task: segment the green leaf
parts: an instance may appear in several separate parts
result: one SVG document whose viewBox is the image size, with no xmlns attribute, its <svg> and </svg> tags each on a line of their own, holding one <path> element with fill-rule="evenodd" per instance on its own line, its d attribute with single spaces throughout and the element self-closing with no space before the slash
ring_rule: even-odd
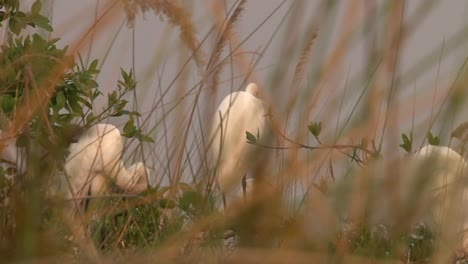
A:
<svg viewBox="0 0 468 264">
<path fill-rule="evenodd" d="M 410 136 L 408 137 L 406 134 L 402 133 L 402 137 L 403 143 L 399 145 L 402 148 L 408 153 L 410 153 L 412 149 L 412 132 L 410 132 Z"/>
<path fill-rule="evenodd" d="M 247 131 L 246 130 L 246 135 L 247 143 L 252 144 L 257 144 L 257 138 L 251 133 Z"/>
<path fill-rule="evenodd" d="M 320 122 L 313 122 L 313 123 L 311 122 L 308 127 L 309 131 L 317 138 L 319 135 L 321 131 L 322 125 L 322 123 Z"/>
<path fill-rule="evenodd" d="M 71 108 L 73 112 L 81 116 L 82 114 L 83 116 L 83 110 L 78 101 L 78 97 L 79 98 L 77 95 L 73 95 L 68 98 L 68 103 Z"/>
<path fill-rule="evenodd" d="M 123 100 L 118 101 L 115 105 L 114 107 L 116 112 L 118 112 L 124 109 L 126 105 L 129 102 L 126 100 L 121 99 Z"/>
<path fill-rule="evenodd" d="M 96 120 L 97 118 L 93 113 L 89 113 L 86 118 L 86 123 L 89 124 L 90 124 Z"/>
<path fill-rule="evenodd" d="M 31 13 L 34 15 L 39 14 L 41 10 L 42 6 L 42 4 L 40 0 L 36 0 L 32 6 L 31 9 Z"/>
<path fill-rule="evenodd" d="M 134 79 L 133 78 L 133 69 L 131 69 L 128 73 L 124 70 L 121 67 L 121 74 L 123 79 L 123 83 L 122 81 L 118 81 L 118 83 L 119 91 L 122 87 L 123 86 L 125 88 L 124 91 L 125 92 L 134 90 L 136 86 L 136 83 Z"/>
<path fill-rule="evenodd" d="M 53 30 L 49 22 L 49 20 L 47 17 L 40 15 L 36 15 L 32 17 L 32 22 L 39 27 L 47 31 L 52 32 Z"/>
<path fill-rule="evenodd" d="M 11 10 L 17 11 L 19 8 L 19 0 L 12 0 L 10 1 L 4 1 L 7 6 L 8 4 L 11 8 Z"/>
<path fill-rule="evenodd" d="M 155 141 L 150 137 L 146 135 L 142 134 L 141 133 L 138 137 L 138 139 L 142 142 L 147 142 L 154 143 Z"/>
<path fill-rule="evenodd" d="M 24 22 L 25 21 L 16 17 L 11 17 L 9 21 L 9 27 L 10 31 L 16 35 L 18 35 L 20 34 L 22 29 L 26 27 L 26 23 Z"/>
<path fill-rule="evenodd" d="M 182 196 L 179 200 L 179 206 L 182 210 L 187 211 L 188 211 L 191 207 L 192 206 L 196 208 L 200 203 L 203 199 L 203 198 L 199 192 L 191 190 L 187 191 L 185 191 Z"/>
<path fill-rule="evenodd" d="M 126 115 L 130 114 L 130 112 L 126 110 L 120 110 L 122 111 L 118 111 L 114 113 L 110 116 L 115 117 L 116 117 L 124 115 Z"/>
<path fill-rule="evenodd" d="M 430 145 L 438 146 L 440 144 L 440 140 L 439 137 L 435 136 L 434 137 L 430 131 L 429 131 L 427 135 L 427 138 Z"/>
<path fill-rule="evenodd" d="M 58 123 L 62 124 L 66 124 L 72 121 L 72 120 L 74 116 L 71 114 L 60 114 L 57 119 Z"/>
<path fill-rule="evenodd" d="M 92 109 L 92 104 L 86 99 L 88 98 L 78 97 L 78 101 L 82 103 L 84 105 L 90 109 Z"/>
<path fill-rule="evenodd" d="M 113 93 L 108 94 L 108 107 L 111 107 L 115 105 L 117 101 L 117 96 L 116 91 L 111 92 Z"/>
<path fill-rule="evenodd" d="M 96 60 L 93 60 L 88 69 L 88 72 L 92 73 L 90 74 L 97 73 L 95 74 L 99 73 L 99 70 L 97 68 L 98 63 L 98 59 L 94 59 Z"/>
<path fill-rule="evenodd" d="M 98 60 L 96 59 L 92 61 L 88 68 L 88 70 L 96 70 L 97 68 Z"/>
<path fill-rule="evenodd" d="M 65 106 L 66 100 L 64 93 L 61 91 L 59 91 L 56 96 L 56 103 L 55 108 L 58 110 L 60 110 Z"/>
<path fill-rule="evenodd" d="M 134 126 L 134 122 L 133 119 L 130 119 L 125 125 L 123 129 L 123 136 L 128 137 L 126 138 L 130 138 L 132 137 L 136 134 L 137 130 L 138 129 Z"/>
<path fill-rule="evenodd" d="M 103 94 L 98 90 L 94 90 L 91 95 L 91 99 L 94 100 L 99 96 Z"/>
</svg>

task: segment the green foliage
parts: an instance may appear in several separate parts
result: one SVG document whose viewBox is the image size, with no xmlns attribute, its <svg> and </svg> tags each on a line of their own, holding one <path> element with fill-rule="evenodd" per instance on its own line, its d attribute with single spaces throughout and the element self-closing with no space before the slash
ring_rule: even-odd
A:
<svg viewBox="0 0 468 264">
<path fill-rule="evenodd" d="M 430 145 L 438 146 L 440 144 L 440 140 L 438 136 L 433 136 L 433 134 L 429 131 L 427 135 L 427 139 Z"/>
<path fill-rule="evenodd" d="M 159 221 L 162 215 L 162 208 L 156 203 L 145 202 L 144 196 L 132 198 L 117 198 L 106 201 L 101 205 L 107 208 L 114 208 L 107 215 L 94 221 L 92 224 L 93 239 L 100 249 L 104 250 L 113 249 L 114 247 L 132 249 L 130 248 L 144 247 L 153 244 L 159 240 Z M 99 207 L 96 212 L 103 209 Z"/>
<path fill-rule="evenodd" d="M 408 259 L 412 261 L 419 261 L 428 259 L 434 251 L 434 242 L 435 237 L 432 231 L 424 225 L 418 225 L 407 237 L 407 244 L 409 248 L 408 253 Z"/>
<path fill-rule="evenodd" d="M 124 129 L 123 136 L 136 138 L 141 141 L 152 142 L 152 139 L 134 126 L 134 119 L 141 115 L 136 111 L 130 111 L 126 109 L 128 102 L 124 98 L 137 87 L 132 70 L 128 72 L 121 70 L 122 80 L 118 80 L 117 89 L 108 95 L 108 107 L 100 114 L 96 116 L 93 112 L 93 103 L 102 94 L 95 79 L 99 72 L 97 60 L 92 61 L 89 66 L 85 65 L 79 56 L 79 62 L 75 62 L 72 56 L 67 55 L 67 47 L 61 49 L 56 46 L 58 39 L 46 40 L 35 33 L 33 36 L 10 38 L 7 44 L 3 46 L 0 55 L 0 68 L 4 70 L 0 75 L 0 105 L 5 118 L 12 120 L 17 112 L 30 104 L 39 93 L 51 94 L 48 109 L 40 108 L 34 115 L 30 123 L 30 129 L 25 134 L 38 139 L 40 144 L 46 149 L 50 149 L 50 146 L 64 146 L 68 145 L 77 132 L 78 122 L 85 128 L 108 118 L 127 115 L 129 119 Z M 33 5 L 31 13 L 26 16 L 34 19 L 31 23 L 36 26 L 36 21 L 42 21 L 39 14 L 40 6 L 40 0 Z M 16 9 L 17 4 L 9 4 Z"/>
<path fill-rule="evenodd" d="M 184 222 L 197 216 L 202 216 L 206 210 L 205 205 L 211 202 L 206 202 L 202 194 L 187 184 L 181 183 L 176 187 L 179 191 L 175 198 L 161 198 L 170 189 L 166 187 L 152 190 L 144 194 L 131 198 L 111 198 L 104 201 L 90 213 L 98 213 L 104 208 L 111 208 L 111 210 L 103 217 L 93 221 L 91 229 L 93 234 L 93 239 L 96 245 L 103 250 L 111 250 L 115 247 L 128 249 L 141 248 L 151 246 L 156 246 L 175 234 L 180 233 Z"/>
<path fill-rule="evenodd" d="M 311 134 L 316 138 L 319 136 L 322 128 L 322 122 L 311 122 L 308 126 L 308 128 Z"/>
<path fill-rule="evenodd" d="M 257 130 L 256 136 L 252 133 L 248 131 L 245 131 L 246 135 L 247 143 L 250 144 L 259 144 L 260 142 L 260 132 L 261 131 Z"/>
<path fill-rule="evenodd" d="M 252 144 L 257 144 L 258 141 L 256 137 L 251 133 L 247 131 L 245 132 L 246 134 L 247 143 Z"/>
<path fill-rule="evenodd" d="M 27 171 L 25 177 L 18 177 L 12 182 L 7 177 L 17 173 L 0 167 L 0 206 L 5 209 L 0 210 L 1 230 L 2 235 L 8 234 L 6 241 L 17 241 L 11 244 L 1 244 L 0 253 L 15 250 L 15 254 L 21 258 L 36 256 L 35 247 L 30 247 L 31 237 L 39 236 L 49 230 L 45 222 L 60 218 L 61 216 L 44 217 L 44 211 L 48 215 L 52 215 L 44 191 L 47 185 L 61 167 L 69 145 L 85 128 L 113 117 L 128 117 L 124 130 L 124 136 L 135 138 L 141 141 L 152 142 L 152 139 L 134 124 L 141 113 L 135 111 L 131 111 L 125 98 L 132 94 L 137 85 L 132 71 L 121 70 L 122 79 L 117 82 L 115 90 L 109 94 L 107 107 L 100 114 L 95 114 L 94 107 L 95 100 L 104 95 L 96 81 L 99 72 L 98 60 L 94 60 L 88 65 L 84 63 L 81 56 L 67 53 L 67 47 L 61 48 L 57 46 L 58 39 L 47 40 L 37 34 L 22 36 L 18 36 L 27 26 L 38 27 L 52 32 L 50 21 L 39 13 L 42 7 L 39 0 L 33 4 L 30 12 L 19 11 L 21 2 L 17 0 L 0 1 L 0 24 L 8 21 L 8 40 L 0 49 L 0 129 L 8 129 L 12 124 L 21 125 L 19 134 L 15 135 L 18 147 L 25 147 L 27 152 L 26 157 Z M 161 210 L 158 202 L 140 207 L 129 206 L 124 199 L 123 211 L 113 217 L 106 217 L 97 223 L 104 223 L 107 231 L 112 226 L 122 228 L 116 224 L 130 218 L 138 220 Z M 138 244 L 136 238 L 153 231 L 157 226 L 157 222 L 148 222 L 147 226 L 138 221 L 130 222 L 125 238 L 131 243 Z M 15 198 L 13 203 L 7 203 L 7 196 Z M 115 235 L 120 235 L 121 230 L 112 229 Z M 16 213 L 15 208 L 21 208 L 22 213 Z M 100 244 L 105 244 L 107 240 L 101 239 Z"/>
<path fill-rule="evenodd" d="M 427 260 L 433 252 L 434 248 L 434 241 L 435 237 L 431 230 L 422 224 L 419 224 L 410 230 L 399 235 L 391 234 L 391 229 L 385 225 L 379 224 L 372 228 L 364 227 L 360 227 L 356 232 L 356 237 L 352 245 L 352 253 L 357 255 L 368 256 L 380 259 L 393 259 L 401 257 L 410 261 L 422 262 Z"/>
<path fill-rule="evenodd" d="M 406 134 L 402 133 L 401 138 L 402 136 L 403 143 L 399 145 L 402 148 L 408 153 L 411 153 L 412 149 L 413 138 L 412 133 L 411 131 L 408 137 Z"/>
<path fill-rule="evenodd" d="M 204 201 L 203 197 L 201 193 L 195 190 L 187 190 L 183 192 L 183 194 L 179 197 L 178 202 L 179 208 L 183 211 L 190 217 L 192 218 L 198 214 L 201 210 L 203 206 Z"/>
<path fill-rule="evenodd" d="M 382 225 L 378 225 L 373 231 L 367 228 L 362 228 L 359 233 L 355 242 L 354 247 L 353 253 L 358 255 L 371 256 L 381 258 L 386 258 L 395 257 L 394 247 L 393 243 L 388 236 L 388 232 L 386 227 Z"/>
<path fill-rule="evenodd" d="M 71 61 L 71 58 L 65 55 L 67 49 L 58 49 L 55 44 L 59 39 L 54 39 L 49 41 L 45 40 L 35 33 L 32 37 L 28 36 L 24 39 L 21 37 L 14 39 L 10 38 L 7 45 L 2 46 L 2 51 L 0 54 L 0 68 L 4 70 L 0 76 L 1 90 L 1 99 L 4 112 L 7 116 L 11 117 L 14 112 L 14 108 L 9 105 L 6 107 L 3 102 L 15 102 L 18 106 L 24 103 L 28 100 L 32 100 L 33 91 L 36 89 L 44 89 L 53 84 L 53 70 L 59 68 L 61 61 Z M 64 78 L 68 80 L 70 76 Z"/>
<path fill-rule="evenodd" d="M 40 13 L 42 6 L 41 2 L 42 1 L 38 0 L 33 4 L 29 13 L 26 13 L 19 10 L 20 4 L 19 0 L 10 0 L 6 1 L 0 1 L 0 9 L 5 11 L 0 11 L 0 27 L 4 21 L 8 21 L 9 28 L 10 32 L 16 35 L 19 35 L 23 29 L 24 29 L 28 26 L 35 28 L 36 26 L 50 32 L 53 30 L 49 23 L 49 19 L 41 15 Z"/>
</svg>

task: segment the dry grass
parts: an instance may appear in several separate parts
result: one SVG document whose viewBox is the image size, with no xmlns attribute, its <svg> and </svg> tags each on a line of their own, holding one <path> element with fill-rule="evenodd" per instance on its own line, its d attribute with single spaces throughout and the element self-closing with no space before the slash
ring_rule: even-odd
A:
<svg viewBox="0 0 468 264">
<path fill-rule="evenodd" d="M 247 17 L 250 2 L 242 0 L 232 2 L 204 1 L 210 25 L 206 35 L 200 35 L 202 25 L 190 14 L 194 8 L 184 1 L 142 0 L 123 0 L 116 5 L 107 0 L 95 22 L 68 51 L 74 55 L 85 52 L 85 44 L 103 33 L 109 23 L 117 23 L 124 14 L 131 28 L 137 16 L 152 11 L 181 35 L 175 46 L 157 53 L 167 53 L 166 58 L 154 61 L 145 72 L 154 72 L 152 80 L 139 80 L 138 84 L 153 83 L 147 87 L 138 86 L 137 92 L 154 97 L 151 106 L 136 103 L 133 107 L 143 113 L 137 123 L 153 136 L 155 143 L 128 142 L 127 159 L 143 159 L 153 170 L 154 189 L 136 197 L 119 194 L 99 198 L 81 219 L 93 235 L 78 243 L 71 240 L 69 227 L 59 215 L 66 202 L 41 196 L 39 210 L 30 210 L 31 201 L 19 191 L 14 182 L 4 181 L 1 186 L 8 189 L 0 209 L 0 252 L 8 260 L 48 262 L 69 261 L 107 263 L 125 262 L 276 263 L 294 262 L 301 263 L 385 263 L 390 262 L 445 263 L 453 257 L 457 241 L 441 241 L 439 231 L 417 223 L 429 211 L 425 195 L 417 196 L 425 178 L 424 172 L 408 173 L 401 159 L 404 155 L 399 147 L 401 133 L 408 133 L 406 124 L 410 123 L 414 134 L 413 151 L 425 142 L 426 132 L 459 112 L 465 98 L 466 70 L 462 65 L 454 82 L 437 82 L 437 99 L 424 101 L 424 112 L 431 112 L 430 117 L 402 115 L 408 109 L 414 109 L 419 101 L 405 98 L 408 90 L 401 67 L 402 47 L 434 5 L 434 1 L 422 3 L 407 20 L 405 1 L 389 1 L 383 4 L 352 1 L 342 4 L 321 0 L 307 24 L 299 22 L 310 3 L 306 1 L 282 2 L 253 28 L 238 28 Z M 213 111 L 220 98 L 252 81 L 258 82 L 270 110 L 271 135 L 263 146 L 265 154 L 256 161 L 262 163 L 252 172 L 260 181 L 253 203 L 226 217 L 218 210 L 220 199 L 206 153 L 211 139 L 207 138 Z M 0 141 L 2 150 L 31 120 L 33 113 L 46 107 L 57 83 L 70 66 L 69 61 L 62 61 L 59 68 L 50 70 L 54 78 L 23 105 L 19 105 L 17 113 Z M 346 78 L 347 57 L 359 40 L 367 46 L 363 71 Z M 258 50 L 248 50 L 245 44 L 271 22 L 281 21 Z M 267 70 L 271 77 L 260 73 L 260 65 L 268 54 L 276 56 Z M 308 129 L 309 122 L 319 122 L 323 123 L 321 133 L 315 138 Z M 421 98 L 433 98 L 429 90 L 415 92 Z M 32 214 L 43 221 L 35 226 L 27 219 Z M 440 66 L 440 58 L 436 57 L 425 64 Z M 419 184 L 404 184 L 407 177 Z M 453 131 L 455 137 L 463 138 L 461 131 Z M 377 221 L 381 212 L 385 221 Z M 280 40 L 278 31 L 286 36 Z M 398 195 L 403 188 L 406 195 Z"/>
</svg>

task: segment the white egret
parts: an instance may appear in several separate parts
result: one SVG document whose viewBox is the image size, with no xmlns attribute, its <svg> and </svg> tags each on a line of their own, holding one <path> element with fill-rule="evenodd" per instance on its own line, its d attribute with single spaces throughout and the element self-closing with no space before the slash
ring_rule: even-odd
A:
<svg viewBox="0 0 468 264">
<path fill-rule="evenodd" d="M 226 207 L 226 195 L 232 195 L 238 187 L 242 185 L 245 194 L 245 176 L 247 171 L 252 168 L 255 163 L 255 154 L 259 147 L 246 142 L 246 132 L 249 132 L 261 140 L 264 135 L 266 125 L 267 109 L 262 99 L 260 99 L 260 93 L 259 89 L 255 83 L 249 83 L 245 90 L 232 93 L 225 97 L 220 104 L 215 114 L 210 134 L 211 144 L 210 148 L 213 161 L 217 168 L 216 180 L 223 194 L 223 202 Z"/>
<path fill-rule="evenodd" d="M 70 152 L 66 160 L 65 167 L 65 172 L 69 179 L 71 189 L 67 195 L 70 198 L 91 195 L 98 195 L 106 191 L 109 186 L 108 182 L 113 181 L 120 188 L 128 193 L 138 193 L 144 191 L 148 186 L 149 169 L 142 162 L 138 162 L 126 169 L 121 159 L 123 152 L 123 141 L 119 130 L 114 126 L 110 124 L 98 124 L 91 127 L 81 135 L 77 143 L 72 143 L 69 148 Z M 20 173 L 24 173 L 26 169 L 24 158 L 23 148 L 17 148 L 14 141 L 9 144 L 0 152 L 2 160 L 8 164 L 19 164 Z"/>
<path fill-rule="evenodd" d="M 459 153 L 448 147 L 442 146 L 426 145 L 421 149 L 414 154 L 415 159 L 418 161 L 425 161 L 432 160 L 437 162 L 430 162 L 431 169 L 435 170 L 438 172 L 443 173 L 442 177 L 437 177 L 438 181 L 439 180 L 446 178 L 445 182 L 450 182 L 456 179 L 459 175 L 466 167 L 466 163 L 463 157 Z"/>
<path fill-rule="evenodd" d="M 88 196 L 98 196 L 109 189 L 111 181 L 124 191 L 128 193 L 138 193 L 147 189 L 148 185 L 149 169 L 142 162 L 138 162 L 126 169 L 121 158 L 123 151 L 123 142 L 120 132 L 115 126 L 108 124 L 98 124 L 91 127 L 81 135 L 77 143 L 70 146 L 70 153 L 66 160 L 65 167 L 65 174 L 68 179 L 69 187 L 66 196 L 70 199 Z M 82 202 L 75 201 L 77 206 L 68 217 L 71 217 L 78 210 L 83 209 Z"/>
<path fill-rule="evenodd" d="M 441 203 L 446 203 L 445 198 L 450 198 L 456 194 L 462 195 L 466 182 L 467 170 L 468 169 L 467 164 L 462 156 L 455 151 L 448 147 L 440 146 L 427 145 L 417 152 L 415 153 L 414 158 L 416 161 L 417 169 L 421 172 L 428 172 L 430 179 L 432 191 L 434 196 L 442 199 Z M 441 204 L 439 209 L 441 210 L 448 205 L 443 205 Z"/>
<path fill-rule="evenodd" d="M 65 167 L 66 174 L 69 178 L 71 187 L 70 194 L 74 196 L 98 195 L 105 191 L 109 186 L 105 183 L 112 181 L 120 188 L 126 192 L 131 193 L 138 193 L 144 191 L 148 186 L 149 169 L 140 161 L 126 169 L 121 158 L 123 151 L 123 142 L 120 132 L 115 126 L 108 124 L 98 124 L 89 128 L 79 139 L 77 143 L 70 146 L 70 153 L 66 160 Z"/>
<path fill-rule="evenodd" d="M 360 223 L 365 215 L 366 219 L 370 225 L 384 224 L 393 225 L 403 223 L 413 225 L 422 221 L 433 227 L 443 227 L 445 238 L 452 237 L 456 225 L 462 225 L 460 217 L 462 205 L 467 203 L 461 199 L 464 193 L 468 168 L 463 158 L 456 152 L 448 147 L 436 146 L 425 146 L 413 155 L 391 160 L 376 160 L 340 179 L 331 190 L 332 206 L 338 211 L 344 211 L 344 216 L 352 222 Z M 407 219 L 401 219 L 401 214 L 407 215 Z"/>
<path fill-rule="evenodd" d="M 90 245 L 82 240 L 86 236 L 85 226 L 79 221 L 81 214 L 85 209 L 86 200 L 82 200 L 82 197 L 91 196 L 97 196 L 108 190 L 112 181 L 124 191 L 128 193 L 138 193 L 144 191 L 148 186 L 149 169 L 141 162 L 135 164 L 126 169 L 121 159 L 123 152 L 123 142 L 119 131 L 115 126 L 108 124 L 99 124 L 91 127 L 82 134 L 77 143 L 71 144 L 69 148 L 70 152 L 66 160 L 65 167 L 65 172 L 60 172 L 52 178 L 52 182 L 46 191 L 48 197 L 53 197 L 60 193 L 65 195 L 65 197 L 72 200 L 72 206 L 66 206 L 64 212 L 64 221 L 70 225 L 73 236 L 86 247 Z M 0 153 L 3 162 L 2 166 L 15 166 L 19 175 L 24 174 L 27 170 L 25 148 L 19 148 L 15 146 L 14 138 Z M 91 251 L 95 253 L 95 248 L 90 246 Z"/>
<path fill-rule="evenodd" d="M 430 187 L 432 187 L 432 197 L 435 198 L 435 202 L 432 206 L 432 211 L 434 215 L 434 219 L 442 228 L 446 237 L 457 237 L 459 232 L 468 228 L 468 221 L 465 208 L 468 201 L 467 181 L 468 173 L 468 165 L 462 156 L 450 148 L 442 146 L 435 146 L 429 145 L 424 147 L 415 154 L 416 161 L 420 162 L 419 167 L 420 172 L 428 172 L 430 177 L 432 177 Z M 463 249 L 468 246 L 468 239 L 464 238 L 462 244 Z"/>
</svg>

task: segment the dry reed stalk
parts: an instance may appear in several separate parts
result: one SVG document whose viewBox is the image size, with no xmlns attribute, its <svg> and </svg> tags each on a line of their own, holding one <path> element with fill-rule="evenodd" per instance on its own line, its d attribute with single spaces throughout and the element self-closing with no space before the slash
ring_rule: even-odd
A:
<svg viewBox="0 0 468 264">
<path fill-rule="evenodd" d="M 219 3 L 215 7 L 214 13 L 219 15 L 215 15 L 216 20 L 218 29 L 220 33 L 217 39 L 209 61 L 207 69 L 208 87 L 211 92 L 216 91 L 219 83 L 219 77 L 224 67 L 222 66 L 226 65 L 227 59 L 223 63 L 221 60 L 221 55 L 226 46 L 230 44 L 235 35 L 234 28 L 237 22 L 240 18 L 245 8 L 247 0 L 241 0 L 233 11 L 230 17 L 222 17 L 220 14 L 224 13 Z"/>
<path fill-rule="evenodd" d="M 299 86 L 304 77 L 306 68 L 312 54 L 312 49 L 318 34 L 315 30 L 309 37 L 303 50 L 299 58 L 299 60 L 295 68 L 294 75 L 292 83 L 292 86 L 295 87 Z"/>
<path fill-rule="evenodd" d="M 338 43 L 337 47 L 335 47 L 325 69 L 324 74 L 317 83 L 319 84 L 323 83 L 325 79 L 329 78 L 334 68 L 330 66 L 335 66 L 343 58 L 346 47 L 356 25 L 359 12 L 357 12 L 357 6 L 352 0 L 347 7 L 347 15 L 345 16 L 343 30 L 345 34 Z M 303 70 L 304 64 L 308 59 L 313 42 L 316 34 L 312 33 L 296 68 L 294 83 L 298 83 L 301 77 L 301 71 Z M 296 162 L 289 163 L 291 167 L 286 165 L 285 167 L 297 169 L 299 167 L 305 168 L 311 165 L 310 164 L 299 161 L 299 149 L 294 149 L 295 144 L 285 139 L 286 146 L 294 148 L 289 151 L 291 155 L 291 159 L 289 162 L 296 160 Z M 284 138 L 288 137 L 281 132 L 285 129 L 277 129 L 282 127 L 280 120 L 276 119 L 272 121 L 276 132 L 278 133 Z M 305 129 L 298 132 L 294 141 L 300 142 L 305 139 L 309 132 Z M 310 106 L 312 106 L 319 98 L 320 92 L 317 94 L 312 94 L 308 101 Z M 307 115 L 308 117 L 313 108 L 308 106 L 309 113 L 301 115 L 301 120 L 308 120 Z M 298 177 L 290 177 L 290 182 L 291 182 Z M 303 175 L 296 175 L 303 179 L 307 174 Z M 286 172 L 291 169 L 285 169 Z M 317 169 L 321 168 L 319 165 Z"/>
<path fill-rule="evenodd" d="M 237 35 L 235 34 L 234 27 L 236 23 L 240 18 L 245 8 L 247 1 L 243 0 L 240 0 L 236 7 L 229 18 L 227 18 L 223 15 L 225 7 L 220 1 L 211 1 L 211 7 L 209 10 L 214 18 L 217 28 L 221 33 L 214 48 L 213 55 L 214 58 L 212 67 L 216 71 L 216 75 L 221 74 L 217 67 L 222 68 L 227 62 L 227 60 L 220 61 L 220 57 L 224 48 L 228 44 L 232 47 L 236 47 L 237 51 L 233 54 L 231 49 L 229 52 L 230 59 L 235 61 L 238 56 L 243 57 L 244 52 L 243 52 Z M 250 71 L 248 65 L 244 59 L 242 64 L 236 63 L 241 74 L 244 78 L 248 78 L 250 75 Z M 255 79 L 253 79 L 254 83 Z"/>
<path fill-rule="evenodd" d="M 222 68 L 217 62 L 218 61 L 223 49 L 229 41 L 230 36 L 232 36 L 233 28 L 234 25 L 241 15 L 246 1 L 241 0 L 226 23 L 225 27 L 223 27 L 222 32 L 220 36 L 217 41 L 216 45 L 208 63 L 207 68 L 203 77 L 202 81 L 198 84 L 199 88 L 197 89 L 195 97 L 192 108 L 189 115 L 188 120 L 185 131 L 182 137 L 182 141 L 180 145 L 185 146 L 188 139 L 188 134 L 193 121 L 195 113 L 203 87 L 206 85 L 206 79 L 211 77 L 212 83 L 208 82 L 208 85 L 216 85 L 218 81 L 217 80 Z M 182 169 L 182 162 L 185 149 L 181 147 L 177 154 L 177 158 L 175 169 L 175 175 L 181 175 Z"/>
<path fill-rule="evenodd" d="M 391 79 L 394 76 L 396 68 L 398 55 L 398 49 L 401 39 L 400 37 L 403 6 L 399 3 L 392 5 L 389 26 L 390 30 L 388 30 L 387 39 L 388 46 L 384 50 L 383 66 L 379 68 L 382 78 L 377 77 L 376 87 L 379 87 L 379 83 L 392 84 Z M 364 213 L 364 202 L 368 197 L 362 197 L 362 192 L 357 191 L 351 199 L 354 204 L 351 208 L 351 222 L 356 223 L 356 227 L 363 221 Z M 340 254 L 345 254 L 349 253 L 350 245 L 347 241 L 349 240 L 354 241 L 353 233 L 355 233 L 355 228 L 351 228 L 347 235 L 343 236 L 346 238 L 341 240 L 339 250 Z M 355 188 L 363 188 L 364 191 L 368 187 L 368 183 L 372 180 L 370 174 L 367 178 L 362 175 L 355 178 Z M 390 181 L 387 195 L 391 198 L 395 196 L 398 180 L 394 181 Z M 372 113 L 371 122 L 370 122 L 364 126 L 371 128 L 376 126 L 378 115 L 376 116 L 377 111 Z M 399 212 L 398 201 L 393 200 L 395 214 Z M 371 104 L 371 109 L 376 109 L 379 104 L 379 100 L 375 104 Z M 373 93 L 373 97 L 379 94 L 379 92 Z M 398 142 L 394 145 L 398 147 Z M 374 97 L 369 100 L 373 99 L 378 99 Z M 391 171 L 395 171 L 394 167 Z M 347 237 L 351 235 L 351 239 Z"/>
<path fill-rule="evenodd" d="M 282 133 L 285 135 L 286 133 L 286 127 L 288 123 L 290 114 L 291 111 L 296 102 L 300 97 L 298 96 L 299 88 L 300 84 L 304 77 L 308 63 L 310 62 L 310 58 L 312 54 L 313 43 L 314 44 L 317 37 L 317 32 L 313 31 L 308 38 L 306 42 L 303 50 L 299 57 L 297 64 L 296 64 L 290 92 L 290 98 L 287 104 L 287 115 L 284 121 L 285 126 Z M 298 152 L 293 150 L 292 156 L 293 154 L 293 159 L 297 156 Z M 284 140 L 281 145 L 285 144 Z"/>
<path fill-rule="evenodd" d="M 196 29 L 191 20 L 191 14 L 179 1 L 175 0 L 122 0 L 129 24 L 129 25 L 133 26 L 136 15 L 140 12 L 144 13 L 151 10 L 162 19 L 167 16 L 169 23 L 179 27 L 180 31 L 180 37 L 182 41 L 193 53 L 195 61 L 200 69 L 206 64 L 202 50 L 200 48 L 200 43 L 196 36 Z"/>
<path fill-rule="evenodd" d="M 309 120 L 311 113 L 314 109 L 314 106 L 319 99 L 325 82 L 331 77 L 333 73 L 337 71 L 339 67 L 338 66 L 341 60 L 343 59 L 344 53 L 347 49 L 346 47 L 351 37 L 356 25 L 359 12 L 358 8 L 360 5 L 355 3 L 355 1 L 349 1 L 346 9 L 347 11 L 343 24 L 343 31 L 344 33 L 338 42 L 337 46 L 332 50 L 331 54 L 324 67 L 323 74 L 317 82 L 316 87 L 317 93 L 312 93 L 306 101 L 307 102 L 306 111 L 300 116 L 299 120 Z M 309 132 L 305 129 L 299 131 L 295 137 L 295 141 L 301 141 L 307 138 Z"/>
</svg>

